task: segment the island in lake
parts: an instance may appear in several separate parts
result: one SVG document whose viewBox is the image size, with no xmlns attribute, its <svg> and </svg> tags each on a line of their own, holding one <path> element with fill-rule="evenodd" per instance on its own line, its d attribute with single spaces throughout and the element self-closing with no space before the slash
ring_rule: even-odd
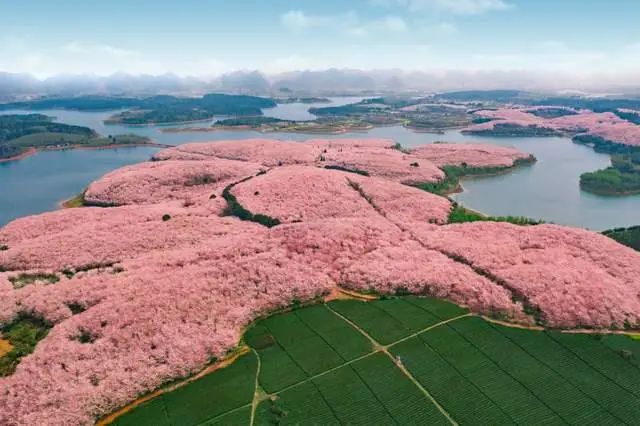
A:
<svg viewBox="0 0 640 426">
<path fill-rule="evenodd" d="M 217 115 L 261 115 L 264 108 L 271 108 L 277 105 L 273 99 L 254 96 L 212 93 L 199 97 L 181 97 L 166 95 L 134 98 L 128 97 L 82 96 L 67 98 L 45 98 L 33 100 L 0 104 L 0 110 L 23 109 L 34 110 L 57 109 L 65 109 L 83 111 L 102 111 L 124 109 L 126 110 L 109 118 L 106 123 L 136 124 L 156 124 L 190 122 L 208 120 Z"/>
<path fill-rule="evenodd" d="M 569 99 L 561 106 L 512 107 L 475 111 L 488 120 L 473 124 L 462 131 L 470 134 L 483 135 L 518 137 L 567 135 L 576 143 L 588 145 L 598 152 L 610 154 L 612 165 L 606 169 L 585 173 L 580 178 L 580 186 L 583 190 L 601 195 L 627 195 L 640 193 L 640 127 L 633 120 L 634 115 L 620 108 L 628 105 L 633 101 L 621 100 L 617 102 L 612 100 L 606 101 L 607 108 L 601 107 L 600 112 L 587 109 L 576 109 L 576 106 L 590 106 L 594 108 L 603 102 L 593 104 Z M 555 105 L 561 103 L 558 99 L 547 101 Z M 635 107 L 640 106 L 640 102 L 632 103 Z"/>
<path fill-rule="evenodd" d="M 332 102 L 329 98 L 323 97 L 290 97 L 286 98 L 273 98 L 279 104 L 301 103 L 305 104 L 326 103 Z"/>
<path fill-rule="evenodd" d="M 88 127 L 78 126 L 54 122 L 53 118 L 40 114 L 11 114 L 7 115 L 0 115 L 0 161 L 9 161 L 19 159 L 41 150 L 80 148 L 91 149 L 127 146 L 152 145 L 165 146 L 152 143 L 149 138 L 131 134 L 101 136 Z"/>
<path fill-rule="evenodd" d="M 640 192 L 640 178 L 638 154 L 640 150 L 640 101 L 629 99 L 587 99 L 579 97 L 549 98 L 527 92 L 498 90 L 454 92 L 421 97 L 398 96 L 369 98 L 347 105 L 309 108 L 309 112 L 317 116 L 315 120 L 297 121 L 252 114 L 221 119 L 206 127 L 166 128 L 165 132 L 215 131 L 224 130 L 253 130 L 263 132 L 288 132 L 334 134 L 367 130 L 377 126 L 400 125 L 415 131 L 438 132 L 453 128 L 461 129 L 463 133 L 485 136 L 518 137 L 570 136 L 574 142 L 591 146 L 597 151 L 612 155 L 612 167 L 584 174 L 581 178 L 581 188 L 586 191 L 603 195 L 628 195 Z M 451 169 L 451 175 L 461 172 Z M 140 114 L 134 111 L 126 114 Z M 470 169 L 465 174 L 473 174 Z"/>
<path fill-rule="evenodd" d="M 275 107 L 276 103 L 272 99 L 253 96 L 217 94 L 208 94 L 201 97 L 191 98 L 182 98 L 171 96 L 159 96 L 140 99 L 135 108 L 115 115 L 108 119 L 105 123 L 140 124 L 156 124 L 190 122 L 209 120 L 218 115 L 235 115 L 239 116 L 256 115 L 262 115 L 262 109 Z"/>
<path fill-rule="evenodd" d="M 219 120 L 208 127 L 196 128 L 199 131 L 234 130 L 254 130 L 264 132 L 289 132 L 334 134 L 366 130 L 379 126 L 401 125 L 416 131 L 433 132 L 441 132 L 446 129 L 462 127 L 472 124 L 474 119 L 479 119 L 480 117 L 468 112 L 464 106 L 435 103 L 431 97 L 410 98 L 406 97 L 379 97 L 365 99 L 359 102 L 338 106 L 308 108 L 309 113 L 316 115 L 316 119 L 303 121 L 289 120 L 265 117 L 260 114 L 237 116 Z M 163 131 L 171 132 L 194 131 L 193 127 L 186 128 L 170 128 Z"/>
</svg>

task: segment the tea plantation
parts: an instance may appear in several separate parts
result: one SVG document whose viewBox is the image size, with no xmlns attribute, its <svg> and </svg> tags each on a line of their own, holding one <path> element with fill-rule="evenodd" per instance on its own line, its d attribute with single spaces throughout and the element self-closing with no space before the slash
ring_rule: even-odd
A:
<svg viewBox="0 0 640 426">
<path fill-rule="evenodd" d="M 339 300 L 278 314 L 259 321 L 247 330 L 243 341 L 252 349 L 230 365 L 143 403 L 114 421 L 118 425 L 158 425 L 385 424 L 640 424 L 640 341 L 621 334 L 602 335 L 562 333 L 558 331 L 536 331 L 499 325 L 484 320 L 453 304 L 433 299 L 413 297 L 400 297 L 375 301 Z"/>
</svg>

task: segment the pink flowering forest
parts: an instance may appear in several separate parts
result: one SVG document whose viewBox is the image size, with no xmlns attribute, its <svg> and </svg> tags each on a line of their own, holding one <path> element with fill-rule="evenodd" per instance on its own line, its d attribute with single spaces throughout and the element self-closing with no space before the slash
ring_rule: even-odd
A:
<svg viewBox="0 0 640 426">
<path fill-rule="evenodd" d="M 446 224 L 452 204 L 448 199 L 410 186 L 415 183 L 443 180 L 442 165 L 509 167 L 530 155 L 514 149 L 487 145 L 435 144 L 408 151 L 397 150 L 392 140 L 314 140 L 298 143 L 262 139 L 183 145 L 158 152 L 152 161 L 115 170 L 89 186 L 84 198 L 91 207 L 64 210 L 18 219 L 0 229 L 0 271 L 0 323 L 8 323 L 24 312 L 52 323 L 50 333 L 39 342 L 33 354 L 23 358 L 13 374 L 0 378 L 0 424 L 87 424 L 172 379 L 194 373 L 238 344 L 243 328 L 256 317 L 297 301 L 309 301 L 338 288 L 386 293 L 402 291 L 442 298 L 467 306 L 475 313 L 496 316 L 521 323 L 563 328 L 637 328 L 640 324 L 640 254 L 595 232 L 554 225 L 521 226 L 491 222 Z M 555 127 L 580 126 L 598 134 L 600 121 L 614 119 L 592 113 L 552 120 Z M 250 214 L 269 217 L 278 225 L 270 227 L 229 215 L 229 206 L 223 195 L 225 187 Z M 42 280 L 16 287 L 14 277 L 24 273 L 56 274 L 58 282 Z M 491 112 L 505 120 L 532 122 L 527 111 Z M 631 137 L 620 125 L 610 126 L 606 138 L 624 141 Z M 85 310 L 74 314 L 69 305 L 81 305 Z M 80 333 L 90 334 L 90 343 L 77 338 Z"/>
<path fill-rule="evenodd" d="M 603 112 L 599 113 L 588 110 L 576 110 L 569 108 L 565 108 L 575 113 L 575 114 L 552 118 L 541 118 L 531 113 L 535 109 L 542 109 L 546 107 L 540 106 L 532 108 L 503 108 L 495 110 L 483 110 L 475 112 L 480 116 L 493 119 L 487 122 L 473 125 L 465 130 L 470 131 L 480 131 L 493 129 L 496 124 L 509 124 L 526 127 L 531 126 L 576 134 L 586 134 L 600 137 L 606 140 L 625 145 L 636 146 L 640 145 L 640 126 L 636 125 L 629 121 L 623 119 L 611 112 Z"/>
</svg>

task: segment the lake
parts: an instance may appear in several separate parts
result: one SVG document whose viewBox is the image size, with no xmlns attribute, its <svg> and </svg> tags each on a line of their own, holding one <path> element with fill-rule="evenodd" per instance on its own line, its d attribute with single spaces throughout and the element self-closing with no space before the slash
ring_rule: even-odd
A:
<svg viewBox="0 0 640 426">
<path fill-rule="evenodd" d="M 0 164 L 0 225 L 18 217 L 56 209 L 60 201 L 79 193 L 92 181 L 112 170 L 126 165 L 148 160 L 159 148 L 135 147 L 103 150 L 71 150 L 42 152 L 24 159 Z"/>
<path fill-rule="evenodd" d="M 359 102 L 366 98 L 360 97 L 336 97 L 334 98 L 328 98 L 329 102 L 307 104 L 309 103 L 289 103 L 279 104 L 274 108 L 263 109 L 263 113 L 265 116 L 288 120 L 304 121 L 307 120 L 313 120 L 317 117 L 308 111 L 311 107 L 329 107 L 346 105 L 347 104 Z"/>
<path fill-rule="evenodd" d="M 393 139 L 406 146 L 415 146 L 440 141 L 475 143 L 490 143 L 515 147 L 535 155 L 539 161 L 531 166 L 519 168 L 508 174 L 463 180 L 464 191 L 451 197 L 467 207 L 492 215 L 511 215 L 526 216 L 560 224 L 578 226 L 596 230 L 640 224 L 640 196 L 616 197 L 601 197 L 581 191 L 578 184 L 580 174 L 608 166 L 610 162 L 608 155 L 595 153 L 591 148 L 572 143 L 570 139 L 561 137 L 539 138 L 520 138 L 486 137 L 464 135 L 453 129 L 442 134 L 417 133 L 399 126 L 381 127 L 365 132 L 336 135 L 309 135 L 293 133 L 263 133 L 251 131 L 161 133 L 162 126 L 138 126 L 104 125 L 103 120 L 114 112 L 85 112 L 54 110 L 39 111 L 56 117 L 56 121 L 90 127 L 102 134 L 136 133 L 165 144 L 181 144 L 186 142 L 254 138 L 271 138 L 300 141 L 311 138 L 381 137 Z M 158 148 L 139 147 L 102 150 L 75 150 L 44 152 L 22 160 L 0 164 L 0 226 L 17 217 L 55 209 L 60 201 L 78 194 L 91 182 L 110 170 L 149 159 Z M 314 118 L 307 109 L 320 104 L 292 103 L 265 110 L 265 115 L 288 119 L 305 120 Z M 329 105 L 338 105 L 357 101 L 362 98 L 334 98 Z M 195 123 L 190 127 L 202 127 L 208 123 Z M 31 111 L 15 111 L 26 114 Z"/>
</svg>

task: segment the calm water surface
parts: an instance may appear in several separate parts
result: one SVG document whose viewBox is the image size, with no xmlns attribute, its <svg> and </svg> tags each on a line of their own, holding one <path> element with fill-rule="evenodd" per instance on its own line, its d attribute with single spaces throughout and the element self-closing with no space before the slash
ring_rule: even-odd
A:
<svg viewBox="0 0 640 426">
<path fill-rule="evenodd" d="M 490 143 L 515 147 L 535 155 L 539 161 L 532 166 L 520 168 L 509 174 L 462 181 L 465 191 L 452 197 L 468 207 L 493 215 L 522 215 L 557 223 L 584 227 L 596 230 L 640 224 L 640 196 L 619 197 L 600 197 L 579 190 L 579 174 L 608 166 L 610 162 L 608 155 L 597 154 L 590 148 L 574 144 L 567 138 L 508 138 L 467 136 L 455 131 L 448 131 L 444 134 L 416 133 L 398 126 L 377 128 L 367 132 L 325 136 L 285 133 L 263 133 L 247 131 L 161 133 L 162 126 L 136 126 L 104 125 L 103 120 L 114 112 L 85 112 L 49 110 L 39 112 L 56 117 L 57 121 L 90 127 L 102 134 L 134 133 L 147 136 L 160 143 L 179 144 L 188 142 L 265 137 L 287 140 L 304 140 L 310 138 L 380 137 L 393 139 L 409 147 L 440 141 L 475 143 Z M 90 151 L 74 150 L 41 153 L 23 160 L 0 164 L 0 226 L 17 217 L 55 209 L 59 201 L 69 198 L 80 192 L 92 181 L 109 171 L 125 165 L 147 160 L 158 149 L 145 147 Z M 280 118 L 300 120 L 314 119 L 307 109 L 320 104 L 297 104 L 284 104 L 265 111 L 266 115 Z M 331 106 L 358 101 L 362 98 L 332 98 Z M 208 123 L 195 123 L 191 127 L 204 126 Z"/>
<path fill-rule="evenodd" d="M 306 120 L 313 120 L 317 117 L 313 114 L 309 113 L 308 109 L 314 107 L 321 107 L 340 106 L 361 101 L 364 97 L 337 97 L 335 98 L 328 98 L 330 102 L 322 103 L 314 103 L 310 104 L 300 103 L 278 104 L 275 108 L 263 109 L 263 112 L 265 116 L 289 120 L 305 121 Z"/>
<path fill-rule="evenodd" d="M 18 161 L 0 163 L 0 225 L 18 217 L 56 209 L 60 201 L 72 197 L 80 192 L 92 181 L 112 170 L 126 165 L 148 160 L 159 148 L 135 147 L 104 150 L 73 150 L 42 152 Z"/>
</svg>

